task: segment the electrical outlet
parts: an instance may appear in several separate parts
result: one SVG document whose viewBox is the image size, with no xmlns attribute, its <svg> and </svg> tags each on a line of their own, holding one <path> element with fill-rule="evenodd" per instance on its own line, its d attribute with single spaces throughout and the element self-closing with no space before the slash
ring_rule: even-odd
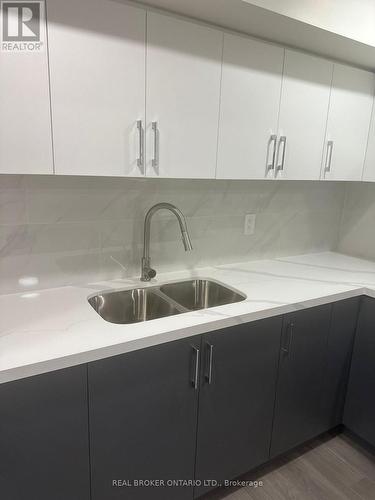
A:
<svg viewBox="0 0 375 500">
<path fill-rule="evenodd" d="M 247 214 L 245 215 L 244 230 L 244 234 L 246 235 L 250 235 L 254 234 L 255 230 L 256 216 L 256 214 Z"/>
</svg>

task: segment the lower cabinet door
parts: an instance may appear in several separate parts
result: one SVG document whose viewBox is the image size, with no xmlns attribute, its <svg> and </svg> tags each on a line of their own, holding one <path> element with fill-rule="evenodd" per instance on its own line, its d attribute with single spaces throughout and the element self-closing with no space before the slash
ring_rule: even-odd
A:
<svg viewBox="0 0 375 500">
<path fill-rule="evenodd" d="M 344 423 L 348 428 L 373 446 L 375 446 L 375 400 L 374 396 L 375 392 L 375 300 L 364 296 L 361 302 L 358 325 L 354 347 L 344 415 Z"/>
<path fill-rule="evenodd" d="M 200 336 L 189 339 L 167 343 L 98 361 L 89 364 L 89 405 L 92 489 L 92 500 L 109 500 L 118 499 L 141 500 L 145 499 L 160 500 L 192 499 L 196 440 L 196 424 L 197 420 L 199 352 Z"/>
<path fill-rule="evenodd" d="M 87 365 L 82 365 L 0 385 L 0 499 L 8 500 L 90 500 L 87 395 Z"/>
<path fill-rule="evenodd" d="M 196 469 L 196 479 L 203 483 L 195 489 L 195 498 L 215 487 L 216 483 L 231 479 L 267 461 L 269 457 L 270 443 L 282 320 L 278 317 L 232 327 L 202 336 L 202 364 L 199 409 Z"/>
<path fill-rule="evenodd" d="M 289 314 L 284 316 L 279 365 L 279 369 L 271 450 L 271 457 L 278 455 L 310 439 L 324 431 L 325 421 L 322 405 L 322 394 L 325 382 L 326 357 L 331 313 L 331 305 L 325 305 Z"/>
<path fill-rule="evenodd" d="M 322 394 L 322 401 L 324 420 L 324 426 L 323 431 L 328 430 L 342 424 L 344 407 L 349 375 L 354 340 L 357 324 L 360 298 L 356 297 L 334 303 L 332 307 L 331 325 L 328 339 L 326 369 L 324 383 L 324 390 Z"/>
</svg>

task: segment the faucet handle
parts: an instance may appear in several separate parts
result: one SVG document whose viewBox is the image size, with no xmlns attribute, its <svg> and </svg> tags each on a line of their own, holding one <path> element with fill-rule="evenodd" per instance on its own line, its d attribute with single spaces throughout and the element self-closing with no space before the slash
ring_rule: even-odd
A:
<svg viewBox="0 0 375 500">
<path fill-rule="evenodd" d="M 147 281 L 149 281 L 157 275 L 156 270 L 150 267 L 149 263 L 150 261 L 144 258 L 142 260 L 142 266 L 141 281 L 149 282 Z"/>
<path fill-rule="evenodd" d="M 155 278 L 156 274 L 157 274 L 156 270 L 152 268 L 149 268 L 145 270 L 146 274 L 149 279 L 151 279 Z"/>
</svg>

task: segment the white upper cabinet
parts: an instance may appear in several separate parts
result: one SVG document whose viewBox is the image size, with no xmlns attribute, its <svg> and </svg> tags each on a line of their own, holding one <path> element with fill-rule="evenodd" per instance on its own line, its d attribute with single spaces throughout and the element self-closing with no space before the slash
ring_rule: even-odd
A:
<svg viewBox="0 0 375 500">
<path fill-rule="evenodd" d="M 363 181 L 368 181 L 375 182 L 375 99 L 374 101 L 372 113 L 371 124 L 369 133 L 367 149 L 363 174 Z"/>
<path fill-rule="evenodd" d="M 248 179 L 260 179 L 274 176 L 274 154 L 276 150 L 276 138 L 283 65 L 284 49 L 280 47 L 239 36 L 224 34 L 224 45 L 218 150 L 217 178 Z"/>
<path fill-rule="evenodd" d="M 143 176 L 173 178 L 357 180 L 375 181 L 375 105 L 369 133 L 375 86 L 375 74 L 241 35 L 232 34 L 171 15 L 158 13 L 121 0 L 48 0 L 47 30 L 42 4 L 41 38 L 45 41 L 42 50 L 30 52 L 0 52 L 0 173 L 112 176 Z"/>
<path fill-rule="evenodd" d="M 361 180 L 368 136 L 375 83 L 375 74 L 343 65 L 335 64 L 334 69 L 326 137 L 325 148 L 322 165 L 322 178 L 329 180 Z"/>
<path fill-rule="evenodd" d="M 222 42 L 223 35 L 220 31 L 172 17 L 149 12 L 147 19 L 147 79 L 146 102 L 147 126 L 146 130 L 147 140 L 147 175 L 164 177 L 185 178 L 215 178 L 221 68 Z"/>
<path fill-rule="evenodd" d="M 21 174 L 53 174 L 53 166 L 48 71 L 45 19 L 43 9 L 44 4 L 41 4 L 41 16 L 40 31 L 43 44 L 40 51 L 30 52 L 10 52 L 0 51 L 0 173 Z"/>
<path fill-rule="evenodd" d="M 145 126 L 145 40 L 146 14 L 144 10 L 112 0 L 48 0 L 48 22 L 51 80 L 51 90 L 55 164 L 56 174 L 110 176 L 136 176 L 145 174 L 142 164 L 142 132 L 139 121 Z"/>
<path fill-rule="evenodd" d="M 304 179 L 319 180 L 328 110 L 333 67 L 333 63 L 326 60 L 286 49 L 285 54 L 284 72 L 280 107 L 278 155 L 276 165 L 276 177 L 290 179 Z"/>
</svg>

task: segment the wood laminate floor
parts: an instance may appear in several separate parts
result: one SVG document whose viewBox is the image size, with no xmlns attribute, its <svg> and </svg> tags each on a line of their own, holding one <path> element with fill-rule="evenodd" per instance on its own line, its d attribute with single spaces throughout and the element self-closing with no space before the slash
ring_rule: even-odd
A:
<svg viewBox="0 0 375 500">
<path fill-rule="evenodd" d="M 322 436 L 313 442 L 242 477 L 241 479 L 263 481 L 263 487 L 248 487 L 217 490 L 203 497 L 202 500 L 345 500 L 375 500 L 375 455 L 366 449 L 351 437 L 346 434 Z"/>
</svg>

